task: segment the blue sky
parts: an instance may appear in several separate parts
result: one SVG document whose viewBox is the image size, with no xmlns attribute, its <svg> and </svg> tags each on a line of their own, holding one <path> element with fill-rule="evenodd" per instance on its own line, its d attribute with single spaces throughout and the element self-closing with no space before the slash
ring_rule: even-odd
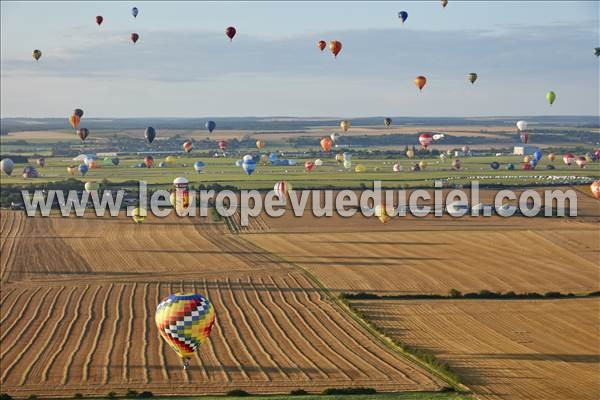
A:
<svg viewBox="0 0 600 400">
<path fill-rule="evenodd" d="M 180 116 L 184 117 L 255 116 L 325 116 L 350 117 L 377 115 L 408 116 L 566 115 L 598 115 L 600 60 L 593 55 L 593 48 L 600 45 L 600 2 L 505 2 L 464 2 L 451 0 L 445 10 L 437 0 L 428 2 L 119 2 L 1 2 L 1 112 L 3 117 L 22 116 L 34 117 L 63 116 L 79 105 L 86 110 L 86 116 L 109 117 Z M 336 61 L 329 52 L 320 53 L 315 45 L 318 39 L 342 41 L 344 48 Z M 421 94 L 414 86 L 414 76 L 426 75 L 429 82 Z M 232 44 L 224 35 L 224 28 L 233 24 L 239 31 Z M 551 89 L 559 95 L 554 107 L 547 106 L 544 96 Z M 465 80 L 468 72 L 477 72 L 480 78 L 473 87 Z M 396 19 L 399 10 L 406 10 L 410 16 L 404 26 Z M 43 50 L 43 57 L 37 64 L 30 56 L 35 47 Z M 134 47 L 129 41 L 130 32 L 139 32 L 140 40 Z M 129 12 L 134 4 L 141 12 L 136 20 Z M 100 29 L 95 23 L 96 14 L 105 17 Z"/>
</svg>

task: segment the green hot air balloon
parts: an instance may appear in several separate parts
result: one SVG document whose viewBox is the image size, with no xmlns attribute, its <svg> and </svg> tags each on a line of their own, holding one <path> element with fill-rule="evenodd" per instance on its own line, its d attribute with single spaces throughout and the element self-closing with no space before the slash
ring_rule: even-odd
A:
<svg viewBox="0 0 600 400">
<path fill-rule="evenodd" d="M 549 104 L 552 105 L 554 102 L 556 98 L 556 93 L 554 91 L 550 91 L 546 94 L 546 98 Z"/>
</svg>

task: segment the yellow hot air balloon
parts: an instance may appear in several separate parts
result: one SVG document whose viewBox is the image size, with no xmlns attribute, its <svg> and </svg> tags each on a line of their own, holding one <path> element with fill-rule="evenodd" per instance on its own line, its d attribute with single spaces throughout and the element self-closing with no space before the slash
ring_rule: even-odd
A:
<svg viewBox="0 0 600 400">
<path fill-rule="evenodd" d="M 524 163 L 529 163 L 531 161 L 531 157 L 527 155 L 527 156 L 524 157 L 523 160 Z"/>
<path fill-rule="evenodd" d="M 419 168 L 422 170 L 424 170 L 428 165 L 427 161 L 423 160 L 419 162 Z"/>
<path fill-rule="evenodd" d="M 412 159 L 414 156 L 414 151 L 412 149 L 408 149 L 406 152 L 406 154 L 407 158 Z"/>
<path fill-rule="evenodd" d="M 355 168 L 355 172 L 360 173 L 364 173 L 366 171 L 366 167 L 364 165 L 360 164 L 357 164 Z"/>
<path fill-rule="evenodd" d="M 352 123 L 348 120 L 342 120 L 340 123 L 341 130 L 342 129 L 345 133 L 350 128 L 351 124 Z"/>
<path fill-rule="evenodd" d="M 260 150 L 262 150 L 265 146 L 265 141 L 263 140 L 257 140 L 256 143 L 256 147 Z"/>
<path fill-rule="evenodd" d="M 147 210 L 143 208 L 135 208 L 132 213 L 132 218 L 135 223 L 140 224 L 144 221 L 147 215 Z"/>
<path fill-rule="evenodd" d="M 389 222 L 391 220 L 392 216 L 394 213 L 394 211 L 392 207 L 386 207 L 386 205 L 382 203 L 380 203 L 375 207 L 375 211 L 374 215 L 379 219 L 381 223 L 385 224 Z"/>
<path fill-rule="evenodd" d="M 214 307 L 210 301 L 202 295 L 194 293 L 176 293 L 168 296 L 158 305 L 155 314 L 155 321 L 159 332 L 162 337 L 183 361 L 185 370 L 189 366 L 189 361 L 208 338 L 214 325 L 215 317 Z"/>
<path fill-rule="evenodd" d="M 72 114 L 69 118 L 69 121 L 71 125 L 74 129 L 77 129 L 80 123 L 81 118 L 77 115 L 76 114 Z"/>
<path fill-rule="evenodd" d="M 173 156 L 167 156 L 165 159 L 165 163 L 170 166 L 174 164 L 175 164 L 176 160 L 177 159 Z"/>
<path fill-rule="evenodd" d="M 69 175 L 75 175 L 78 171 L 78 167 L 73 165 L 68 167 L 67 166 L 67 171 Z"/>
</svg>

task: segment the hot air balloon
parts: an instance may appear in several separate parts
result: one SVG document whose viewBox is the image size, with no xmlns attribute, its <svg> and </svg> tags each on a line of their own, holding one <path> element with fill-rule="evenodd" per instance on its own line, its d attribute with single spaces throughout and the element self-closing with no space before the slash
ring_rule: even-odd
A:
<svg viewBox="0 0 600 400">
<path fill-rule="evenodd" d="M 454 159 L 452 162 L 452 167 L 457 170 L 459 170 L 461 166 L 461 164 L 460 159 Z"/>
<path fill-rule="evenodd" d="M 256 147 L 257 147 L 259 151 L 263 149 L 265 146 L 265 141 L 263 140 L 257 140 L 256 143 Z"/>
<path fill-rule="evenodd" d="M 478 77 L 477 73 L 469 73 L 468 75 L 468 79 L 473 85 L 475 81 L 476 81 Z"/>
<path fill-rule="evenodd" d="M 428 165 L 427 161 L 423 160 L 419 162 L 419 166 L 420 170 L 424 170 Z"/>
<path fill-rule="evenodd" d="M 161 336 L 183 361 L 184 369 L 188 369 L 189 361 L 208 338 L 214 325 L 215 317 L 215 311 L 211 302 L 200 294 L 192 293 L 176 293 L 168 296 L 157 306 L 155 317 L 156 325 Z"/>
<path fill-rule="evenodd" d="M 539 150 L 538 150 L 533 153 L 533 159 L 535 159 L 538 163 L 541 160 L 543 155 L 541 151 Z"/>
<path fill-rule="evenodd" d="M 516 124 L 518 131 L 521 132 L 527 130 L 528 124 L 527 122 L 523 120 L 518 120 Z"/>
<path fill-rule="evenodd" d="M 227 37 L 232 41 L 232 40 L 236 34 L 236 28 L 232 26 L 228 27 L 227 27 L 225 31 Z"/>
<path fill-rule="evenodd" d="M 441 4 L 444 9 L 447 5 L 448 3 L 448 0 L 441 0 Z"/>
<path fill-rule="evenodd" d="M 428 149 L 427 148 L 432 141 L 432 135 L 428 133 L 423 133 L 418 137 L 419 142 L 424 149 Z"/>
<path fill-rule="evenodd" d="M 590 189 L 592 193 L 596 199 L 600 199 L 600 180 L 596 180 L 591 184 Z"/>
<path fill-rule="evenodd" d="M 395 163 L 392 168 L 393 172 L 400 172 L 402 171 L 402 167 L 399 163 Z"/>
<path fill-rule="evenodd" d="M 146 140 L 148 144 L 151 144 L 154 140 L 156 136 L 156 132 L 154 128 L 150 126 L 146 128 L 144 135 Z"/>
<path fill-rule="evenodd" d="M 153 156 L 149 155 L 147 156 L 146 156 L 144 160 L 144 165 L 145 163 L 146 168 L 151 168 L 153 166 L 154 162 Z"/>
<path fill-rule="evenodd" d="M 33 58 L 37 61 L 41 58 L 42 54 L 42 53 L 39 49 L 35 49 L 32 53 Z"/>
<path fill-rule="evenodd" d="M 535 168 L 537 165 L 537 161 L 535 159 L 531 159 L 529 162 L 530 165 L 532 169 L 536 169 Z"/>
<path fill-rule="evenodd" d="M 75 108 L 77 109 L 74 109 L 73 114 L 76 115 L 81 118 L 82 116 L 83 118 L 84 112 L 82 109 L 78 108 Z"/>
<path fill-rule="evenodd" d="M 576 159 L 576 164 L 581 168 L 585 168 L 587 164 L 587 159 L 583 156 L 581 156 Z"/>
<path fill-rule="evenodd" d="M 118 166 L 120 161 L 118 157 L 116 157 L 111 159 L 111 163 L 115 166 Z"/>
<path fill-rule="evenodd" d="M 568 153 L 563 156 L 563 161 L 567 166 L 571 166 L 574 160 L 575 160 L 575 156 L 573 155 L 574 154 Z"/>
<path fill-rule="evenodd" d="M 342 120 L 340 123 L 341 130 L 342 129 L 345 133 L 350 128 L 351 124 L 352 123 L 348 120 Z"/>
<path fill-rule="evenodd" d="M 351 161 L 352 159 L 352 153 L 348 152 L 344 152 L 343 155 L 343 160 L 346 161 Z"/>
<path fill-rule="evenodd" d="M 147 215 L 147 213 L 146 209 L 137 207 L 133 209 L 131 217 L 136 224 L 141 224 L 145 219 Z"/>
<path fill-rule="evenodd" d="M 93 159 L 89 158 L 85 160 L 85 164 L 87 165 L 89 169 L 95 169 L 100 168 L 100 166 L 99 162 L 95 159 Z"/>
<path fill-rule="evenodd" d="M 38 172 L 36 168 L 32 166 L 26 166 L 23 170 L 22 174 L 23 178 L 27 178 L 25 179 L 32 178 L 36 178 L 39 176 Z"/>
<path fill-rule="evenodd" d="M 134 18 L 137 18 L 137 16 L 139 12 L 138 8 L 137 7 L 133 7 L 131 12 Z"/>
<path fill-rule="evenodd" d="M 547 157 L 549 161 L 550 162 L 554 162 L 555 158 L 556 157 L 554 153 L 549 153 Z"/>
<path fill-rule="evenodd" d="M 191 140 L 187 140 L 189 141 L 185 141 L 182 146 L 183 146 L 184 152 L 188 154 L 192 151 L 193 147 L 193 144 Z"/>
<path fill-rule="evenodd" d="M 329 42 L 329 48 L 331 52 L 332 52 L 335 58 L 337 58 L 337 56 L 340 52 L 342 48 L 342 43 L 336 40 L 333 40 Z"/>
<path fill-rule="evenodd" d="M 292 185 L 284 180 L 275 183 L 274 187 L 274 191 L 280 200 L 285 200 L 288 192 L 292 190 Z"/>
<path fill-rule="evenodd" d="M 344 160 L 343 165 L 345 169 L 350 169 L 352 165 L 352 162 L 349 160 Z"/>
<path fill-rule="evenodd" d="M 414 152 L 412 149 L 408 149 L 406 152 L 406 155 L 408 159 L 412 159 L 413 158 L 415 153 Z"/>
<path fill-rule="evenodd" d="M 316 159 L 314 162 L 316 167 L 321 167 L 323 165 L 323 161 L 320 159 Z"/>
<path fill-rule="evenodd" d="M 528 163 L 530 162 L 532 158 L 528 155 L 526 155 L 525 157 L 524 155 L 523 161 L 524 163 Z"/>
<path fill-rule="evenodd" d="M 200 161 L 196 161 L 194 164 L 194 168 L 196 172 L 201 173 L 203 170 L 205 165 L 204 162 Z"/>
<path fill-rule="evenodd" d="M 210 132 L 208 133 L 212 133 L 216 127 L 216 123 L 214 121 L 210 120 L 205 123 L 205 128 Z"/>
<path fill-rule="evenodd" d="M 462 146 L 462 149 L 461 149 L 464 155 L 468 155 L 470 151 L 470 147 L 467 145 Z"/>
<path fill-rule="evenodd" d="M 398 13 L 398 17 L 401 21 L 403 23 L 407 20 L 408 16 L 408 13 L 405 11 L 401 11 Z"/>
<path fill-rule="evenodd" d="M 89 168 L 86 164 L 82 164 L 78 166 L 78 170 L 81 175 L 81 176 L 85 176 L 89 169 Z"/>
<path fill-rule="evenodd" d="M 356 164 L 355 171 L 357 173 L 362 173 L 366 172 L 366 167 L 364 165 L 360 164 L 358 164 L 357 166 Z"/>
<path fill-rule="evenodd" d="M 386 207 L 385 203 L 381 203 L 377 205 L 376 206 L 374 210 L 374 215 L 378 218 L 381 223 L 385 224 L 389 222 L 394 214 L 394 212 L 393 207 Z"/>
<path fill-rule="evenodd" d="M 189 204 L 189 180 L 184 177 L 178 177 L 173 180 L 173 185 L 175 190 L 171 197 L 171 203 L 177 211 L 188 208 Z"/>
<path fill-rule="evenodd" d="M 444 162 L 446 161 L 447 157 L 448 156 L 444 153 L 440 153 L 440 157 L 439 155 L 441 161 Z"/>
<path fill-rule="evenodd" d="M 83 142 L 89 135 L 89 130 L 86 128 L 79 128 L 76 133 L 78 138 L 80 138 Z"/>
<path fill-rule="evenodd" d="M 98 190 L 100 186 L 97 182 L 89 181 L 90 182 L 86 182 L 84 186 L 85 191 L 89 193 L 89 192 L 96 191 Z"/>
<path fill-rule="evenodd" d="M 310 172 L 314 170 L 315 166 L 315 163 L 311 161 L 306 161 L 304 165 L 304 167 L 306 172 Z"/>
<path fill-rule="evenodd" d="M 528 171 L 533 169 L 532 165 L 529 163 L 523 163 L 522 165 L 522 169 Z"/>
<path fill-rule="evenodd" d="M 343 154 L 342 153 L 338 153 L 337 155 L 336 153 L 335 159 L 338 164 L 341 164 L 344 160 Z"/>
<path fill-rule="evenodd" d="M 495 162 L 490 163 L 490 167 L 494 170 L 497 170 L 499 167 L 500 166 L 499 163 L 494 161 Z"/>
<path fill-rule="evenodd" d="M 167 156 L 165 159 L 166 164 L 168 165 L 172 165 L 176 162 L 176 158 L 173 156 Z"/>
<path fill-rule="evenodd" d="M 8 176 L 12 176 L 11 175 L 14 169 L 14 162 L 9 158 L 5 158 L 0 161 L 0 170 Z"/>
<path fill-rule="evenodd" d="M 527 144 L 529 140 L 529 134 L 526 132 L 521 132 L 520 135 L 520 139 L 523 144 Z"/>
<path fill-rule="evenodd" d="M 46 167 L 45 166 L 45 158 L 42 157 L 37 160 L 37 165 L 42 168 Z"/>
<path fill-rule="evenodd" d="M 392 121 L 392 119 L 388 117 L 387 117 L 385 118 L 384 119 L 384 124 L 387 128 L 388 127 L 391 125 Z"/>
<path fill-rule="evenodd" d="M 134 45 L 139 39 L 139 34 L 137 33 L 131 33 L 130 38 Z"/>
<path fill-rule="evenodd" d="M 555 92 L 551 91 L 550 91 L 546 94 L 546 98 L 549 104 L 551 105 L 555 102 L 556 96 Z"/>
<path fill-rule="evenodd" d="M 600 57 L 600 47 L 596 47 L 595 49 L 594 47 L 594 55 L 598 57 Z"/>
<path fill-rule="evenodd" d="M 255 171 L 256 167 L 256 162 L 252 159 L 248 160 L 243 161 L 242 166 L 242 168 L 247 175 L 250 175 Z"/>
<path fill-rule="evenodd" d="M 218 146 L 221 151 L 224 152 L 226 151 L 228 144 L 225 140 L 220 140 L 222 141 L 218 141 Z"/>
<path fill-rule="evenodd" d="M 74 114 L 69 117 L 69 121 L 71 125 L 76 130 L 80 123 L 81 117 L 75 114 Z"/>
<path fill-rule="evenodd" d="M 325 51 L 323 50 L 325 49 L 327 45 L 325 41 L 321 40 L 319 42 L 318 40 L 317 46 L 321 51 Z"/>
<path fill-rule="evenodd" d="M 338 138 L 339 140 L 340 135 L 338 133 L 334 132 L 330 135 L 331 140 L 335 143 L 337 143 Z"/>
<path fill-rule="evenodd" d="M 324 152 L 328 152 L 330 151 L 333 144 L 333 140 L 331 138 L 327 137 L 321 139 L 320 144 Z"/>
<path fill-rule="evenodd" d="M 415 79 L 415 83 L 421 92 L 422 90 L 426 84 L 427 80 L 425 76 L 417 76 Z"/>
<path fill-rule="evenodd" d="M 97 16 L 96 17 L 96 22 L 99 27 L 101 25 L 103 21 L 103 17 L 99 15 Z"/>
<path fill-rule="evenodd" d="M 78 170 L 77 166 L 73 165 L 67 167 L 67 171 L 69 175 L 73 176 Z"/>
</svg>

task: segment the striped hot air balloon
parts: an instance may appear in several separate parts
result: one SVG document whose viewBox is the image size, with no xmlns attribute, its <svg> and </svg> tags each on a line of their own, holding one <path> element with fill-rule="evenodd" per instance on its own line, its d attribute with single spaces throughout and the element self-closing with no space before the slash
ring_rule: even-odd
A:
<svg viewBox="0 0 600 400">
<path fill-rule="evenodd" d="M 274 186 L 274 190 L 275 194 L 279 197 L 280 200 L 285 200 L 288 192 L 292 190 L 292 185 L 284 180 L 277 182 Z"/>
</svg>

